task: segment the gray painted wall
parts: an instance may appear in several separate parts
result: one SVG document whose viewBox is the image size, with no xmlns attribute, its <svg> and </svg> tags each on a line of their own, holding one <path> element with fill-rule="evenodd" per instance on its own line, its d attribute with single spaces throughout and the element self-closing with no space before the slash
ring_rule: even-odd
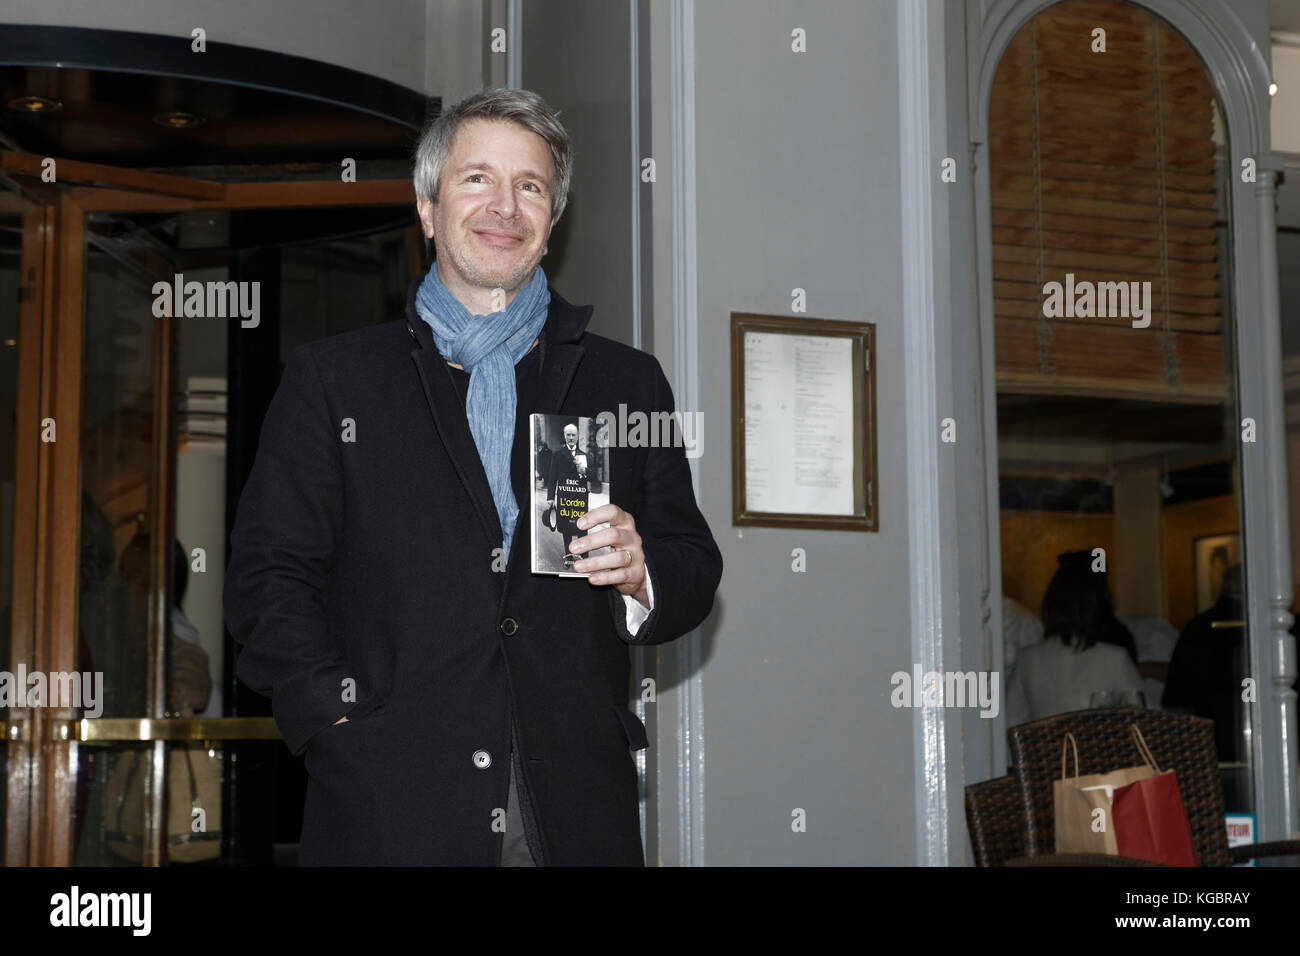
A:
<svg viewBox="0 0 1300 956">
<path fill-rule="evenodd" d="M 733 865 L 909 864 L 915 862 L 913 713 L 889 705 L 890 674 L 910 668 L 906 508 L 906 435 L 903 410 L 898 122 L 897 17 L 892 3 L 833 0 L 796 4 L 709 0 L 696 5 L 697 189 L 701 402 L 707 426 L 699 489 L 703 508 L 722 549 L 726 567 L 718 609 L 704 630 L 705 863 Z M 877 322 L 880 532 L 872 534 L 746 528 L 743 539 L 731 523 L 729 316 L 732 311 L 788 315 L 794 287 L 807 289 L 809 317 Z M 807 549 L 808 573 L 791 573 L 791 550 Z M 807 30 L 808 53 L 791 53 L 791 29 Z M 792 808 L 807 810 L 807 833 L 791 832 Z"/>
<path fill-rule="evenodd" d="M 522 85 L 542 95 L 556 108 L 574 142 L 574 165 L 569 203 L 549 242 L 549 252 L 541 264 L 551 284 L 571 303 L 595 305 L 589 330 L 631 344 L 633 340 L 632 227 L 631 200 L 630 19 L 628 3 L 616 0 L 548 0 L 542 3 L 522 3 L 523 34 Z"/>
<path fill-rule="evenodd" d="M 488 81 L 492 63 L 503 58 L 489 53 L 490 27 L 496 24 L 491 15 L 492 4 L 479 0 L 424 0 L 426 7 L 424 33 L 425 79 L 424 92 L 431 96 L 441 96 L 444 106 L 449 106 L 481 88 Z"/>
</svg>

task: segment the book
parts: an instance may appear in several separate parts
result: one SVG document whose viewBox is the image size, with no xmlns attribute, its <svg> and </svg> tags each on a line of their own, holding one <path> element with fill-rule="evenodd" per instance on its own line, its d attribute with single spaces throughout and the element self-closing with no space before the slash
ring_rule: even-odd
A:
<svg viewBox="0 0 1300 956">
<path fill-rule="evenodd" d="M 533 413 L 530 417 L 531 435 L 530 463 L 532 482 L 531 511 L 531 573 L 569 577 L 588 577 L 591 572 L 577 572 L 572 569 L 573 561 L 609 553 L 609 546 L 582 555 L 572 555 L 568 549 L 572 539 L 609 527 L 607 522 L 582 532 L 576 524 L 579 517 L 610 501 L 609 447 L 595 419 L 580 416 Z"/>
</svg>

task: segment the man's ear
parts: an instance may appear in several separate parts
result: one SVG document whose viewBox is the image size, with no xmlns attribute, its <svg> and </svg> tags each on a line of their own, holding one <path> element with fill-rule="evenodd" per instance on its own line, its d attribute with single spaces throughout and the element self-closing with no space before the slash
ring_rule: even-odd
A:
<svg viewBox="0 0 1300 956">
<path fill-rule="evenodd" d="M 418 216 L 420 220 L 424 233 L 427 238 L 431 238 L 433 234 L 433 201 L 423 198 L 418 198 L 416 203 Z"/>
</svg>

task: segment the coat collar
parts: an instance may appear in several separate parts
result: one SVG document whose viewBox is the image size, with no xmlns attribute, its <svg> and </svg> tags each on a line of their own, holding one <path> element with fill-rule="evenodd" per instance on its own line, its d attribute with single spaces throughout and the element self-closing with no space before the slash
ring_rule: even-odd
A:
<svg viewBox="0 0 1300 956">
<path fill-rule="evenodd" d="M 499 543 L 503 536 L 490 486 L 472 435 L 451 370 L 435 344 L 430 326 L 419 315 L 415 305 L 416 295 L 424 277 L 422 273 L 407 290 L 406 329 L 414 344 L 412 354 L 436 428 L 490 540 Z M 579 307 L 570 304 L 548 285 L 551 297 L 540 343 L 542 368 L 538 394 L 539 407 L 535 411 L 555 414 L 559 412 L 584 353 L 580 341 L 594 309 L 591 305 Z"/>
</svg>

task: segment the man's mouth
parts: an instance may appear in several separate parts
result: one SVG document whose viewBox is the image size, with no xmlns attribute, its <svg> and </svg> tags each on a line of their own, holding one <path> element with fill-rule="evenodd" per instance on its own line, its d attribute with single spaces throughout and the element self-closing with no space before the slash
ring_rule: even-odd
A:
<svg viewBox="0 0 1300 956">
<path fill-rule="evenodd" d="M 475 230 L 476 234 L 490 245 L 506 248 L 517 246 L 523 242 L 523 238 L 515 234 L 494 230 Z"/>
</svg>

